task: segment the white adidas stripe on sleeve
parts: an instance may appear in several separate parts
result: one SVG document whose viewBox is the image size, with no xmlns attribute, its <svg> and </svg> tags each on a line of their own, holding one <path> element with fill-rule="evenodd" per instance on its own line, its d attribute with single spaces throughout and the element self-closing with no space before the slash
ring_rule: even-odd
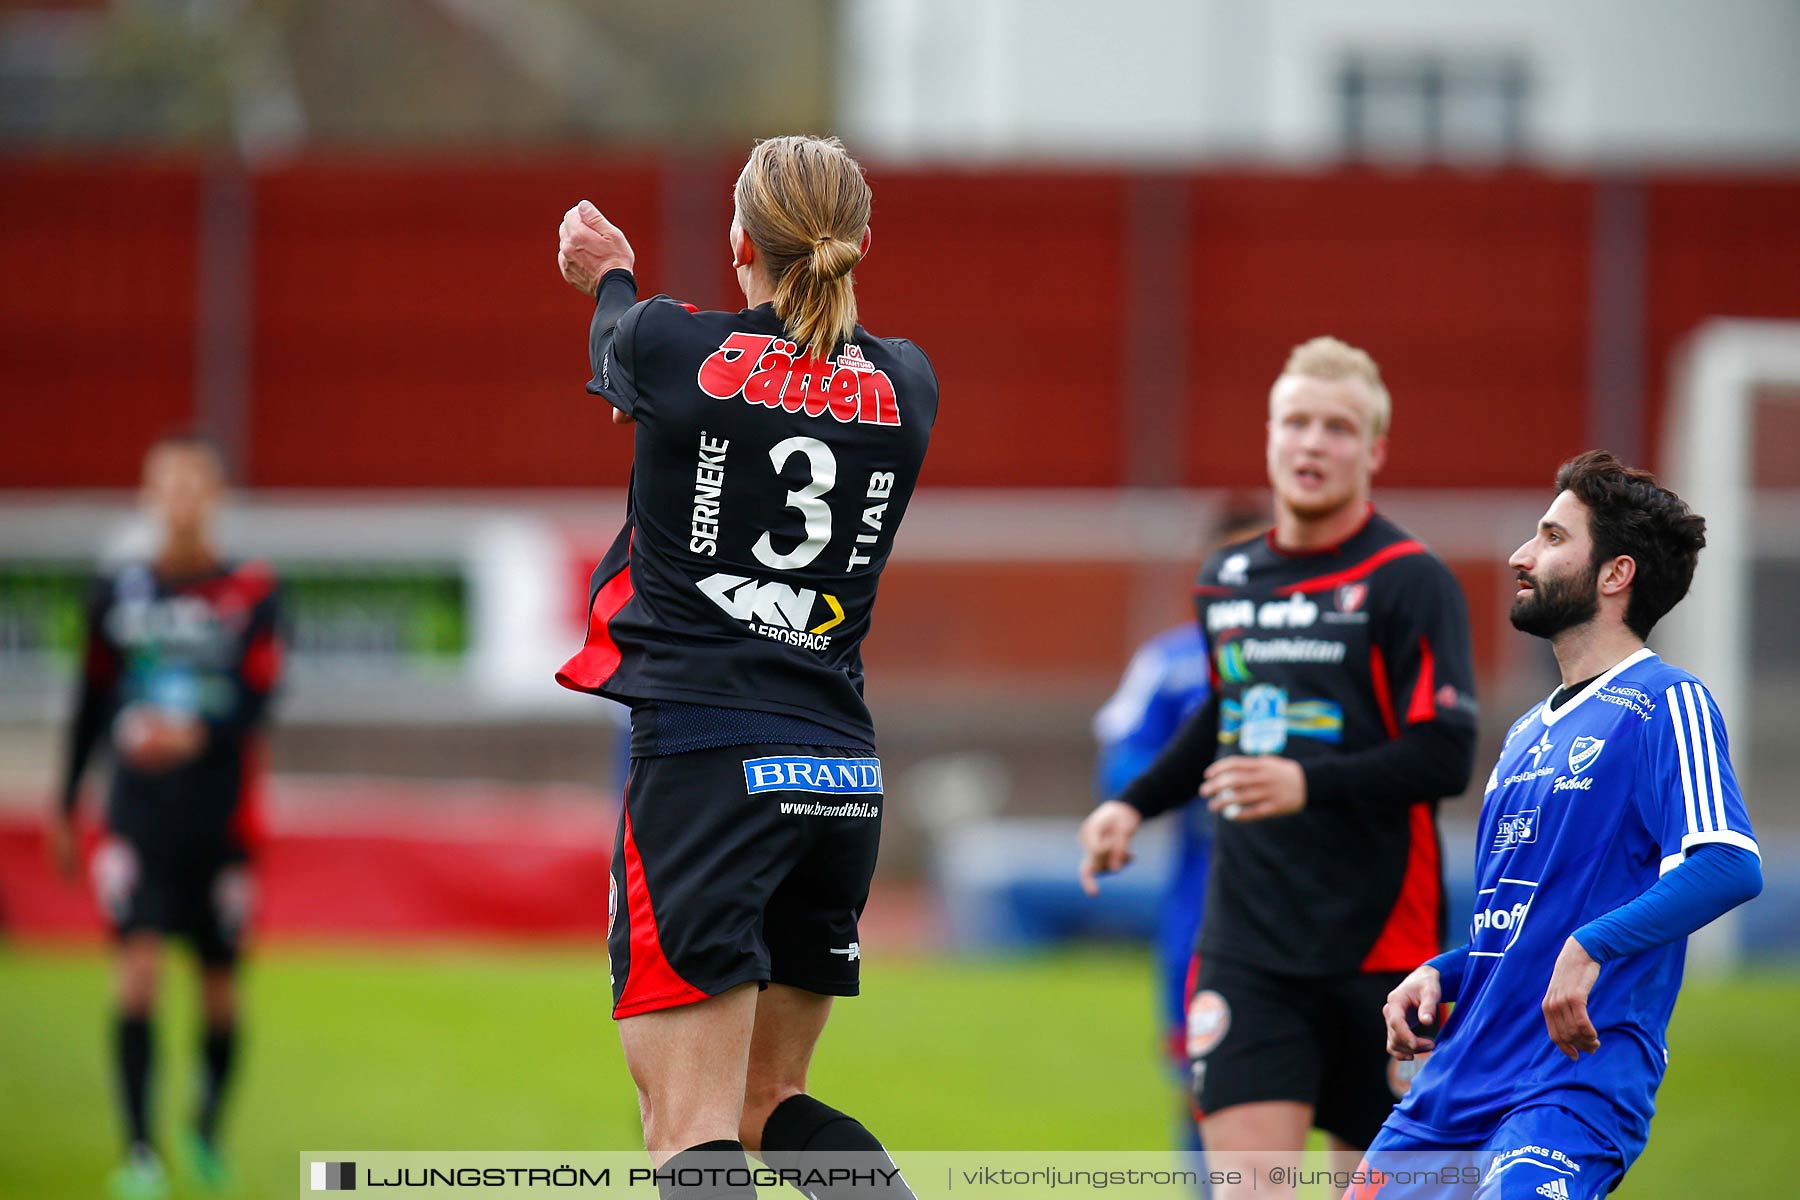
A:
<svg viewBox="0 0 1800 1200">
<path fill-rule="evenodd" d="M 1688 746 L 1683 727 L 1680 704 L 1676 686 L 1671 686 L 1666 690 L 1665 695 L 1675 736 L 1683 795 L 1685 801 L 1687 830 L 1690 835 L 1700 832 Z"/>
</svg>

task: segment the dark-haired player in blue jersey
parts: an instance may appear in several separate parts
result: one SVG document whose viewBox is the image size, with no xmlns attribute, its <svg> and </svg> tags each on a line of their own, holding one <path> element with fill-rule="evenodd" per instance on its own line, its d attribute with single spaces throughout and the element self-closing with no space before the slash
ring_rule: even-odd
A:
<svg viewBox="0 0 1800 1200">
<path fill-rule="evenodd" d="M 180 936 L 196 950 L 201 969 L 203 1078 L 199 1104 L 183 1148 L 198 1182 L 213 1188 L 228 1182 L 217 1145 L 221 1114 L 238 1038 L 237 968 L 253 892 L 251 862 L 259 837 L 263 727 L 281 659 L 274 576 L 264 564 L 225 562 L 212 537 L 225 477 L 217 451 L 202 436 L 182 434 L 163 438 L 148 450 L 144 468 L 144 503 L 158 526 L 160 543 L 152 561 L 129 564 L 94 588 L 82 672 L 60 797 L 49 827 L 50 848 L 60 870 L 73 875 L 77 860 L 75 825 L 82 775 L 97 751 L 109 751 L 113 760 L 103 838 L 90 863 L 95 892 L 117 938 L 115 1054 L 118 1086 L 127 1128 L 127 1159 L 111 1178 L 111 1192 L 124 1200 L 153 1200 L 168 1193 L 168 1182 L 152 1145 L 152 1023 L 163 938 Z"/>
<path fill-rule="evenodd" d="M 1606 1195 L 1643 1150 L 1668 1054 L 1664 1035 L 1679 991 L 1687 936 L 1761 891 L 1758 847 L 1731 764 L 1724 719 L 1696 676 L 1661 660 L 1644 644 L 1654 625 L 1686 594 L 1705 538 L 1705 521 L 1649 475 L 1596 450 L 1564 463 L 1556 478 L 1558 494 L 1533 535 L 1509 560 L 1520 584 L 1510 615 L 1515 628 L 1552 641 L 1563 685 L 1513 725 L 1487 784 L 1476 851 L 1477 896 L 1468 943 L 1421 966 L 1392 992 L 1384 1009 L 1390 1054 L 1399 1060 L 1434 1051 L 1368 1151 L 1364 1166 L 1379 1174 L 1350 1192 L 1361 1199 L 1433 1196 L 1575 1200 Z M 1480 1187 L 1418 1184 L 1402 1175 L 1449 1164 L 1480 1172 Z M 1455 1007 L 1435 1034 L 1444 1004 Z"/>
<path fill-rule="evenodd" d="M 859 324 L 851 273 L 868 249 L 871 195 L 860 167 L 834 138 L 784 137 L 758 143 L 736 183 L 729 243 L 746 309 L 704 313 L 661 296 L 640 302 L 627 239 L 586 201 L 565 216 L 558 259 L 566 280 L 597 299 L 590 327 L 591 390 L 612 405 L 617 423 L 634 425 L 634 466 L 624 527 L 592 578 L 587 645 L 557 675 L 563 686 L 614 698 L 631 706 L 632 764 L 615 848 L 609 942 L 615 1019 L 638 1092 L 646 1139 L 664 1196 L 754 1196 L 745 1149 L 777 1168 L 811 1172 L 821 1155 L 852 1154 L 881 1174 L 886 1195 L 910 1196 L 877 1139 L 861 1123 L 807 1093 L 808 1065 L 836 997 L 858 994 L 862 950 L 858 929 L 876 860 L 884 797 L 860 654 L 888 554 L 913 492 L 938 407 L 937 379 L 922 351 L 905 339 L 876 337 Z M 823 1200 L 839 1193 L 827 1184 L 807 1190 Z"/>
</svg>

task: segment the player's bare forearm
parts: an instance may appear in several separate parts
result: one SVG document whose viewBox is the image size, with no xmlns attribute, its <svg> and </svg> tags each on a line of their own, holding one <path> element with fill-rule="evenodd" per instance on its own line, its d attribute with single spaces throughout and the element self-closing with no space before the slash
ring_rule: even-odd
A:
<svg viewBox="0 0 1800 1200">
<path fill-rule="evenodd" d="M 1541 1007 L 1550 1039 L 1570 1060 L 1578 1060 L 1581 1052 L 1595 1053 L 1600 1049 L 1600 1039 L 1588 1015 L 1587 1000 L 1601 968 L 1574 937 L 1568 937 L 1559 954 Z"/>
</svg>

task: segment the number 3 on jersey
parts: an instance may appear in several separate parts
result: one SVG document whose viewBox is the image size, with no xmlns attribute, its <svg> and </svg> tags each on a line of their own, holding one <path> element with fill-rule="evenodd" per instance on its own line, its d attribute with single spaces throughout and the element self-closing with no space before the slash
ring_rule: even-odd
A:
<svg viewBox="0 0 1800 1200">
<path fill-rule="evenodd" d="M 836 485 L 836 460 L 829 447 L 816 438 L 792 436 L 771 448 L 769 458 L 778 476 L 795 454 L 806 455 L 811 478 L 801 489 L 787 492 L 786 505 L 801 512 L 807 536 L 790 553 L 777 553 L 769 533 L 765 531 L 752 548 L 757 560 L 767 566 L 779 570 L 796 570 L 810 565 L 829 543 L 832 531 L 832 512 L 822 498 Z M 878 542 L 888 502 L 896 481 L 895 473 L 876 471 L 870 477 L 866 498 L 877 502 L 864 509 L 863 520 L 869 531 L 858 532 L 848 566 L 852 570 L 873 560 L 860 549 Z"/>
<path fill-rule="evenodd" d="M 777 476 L 794 455 L 803 454 L 807 457 L 811 478 L 801 489 L 787 492 L 786 505 L 802 513 L 806 536 L 790 553 L 775 552 L 770 534 L 766 530 L 754 545 L 753 551 L 758 561 L 773 569 L 794 570 L 805 567 L 814 561 L 830 540 L 832 523 L 831 510 L 822 498 L 836 483 L 836 461 L 829 447 L 816 438 L 796 436 L 785 439 L 771 448 L 769 456 Z"/>
</svg>

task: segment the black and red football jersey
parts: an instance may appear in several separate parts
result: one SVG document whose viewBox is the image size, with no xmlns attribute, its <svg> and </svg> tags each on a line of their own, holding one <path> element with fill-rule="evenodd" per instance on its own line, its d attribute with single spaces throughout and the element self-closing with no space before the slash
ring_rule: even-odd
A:
<svg viewBox="0 0 1800 1200">
<path fill-rule="evenodd" d="M 1472 768 L 1477 719 L 1467 604 L 1452 574 L 1425 546 L 1371 509 L 1366 524 L 1341 544 L 1312 554 L 1284 553 L 1269 534 L 1222 548 L 1201 569 L 1195 589 L 1197 615 L 1211 646 L 1213 697 L 1152 768 L 1122 796 L 1148 815 L 1189 800 L 1207 763 L 1228 755 L 1278 755 L 1298 761 L 1305 773 L 1307 805 L 1295 815 L 1241 823 L 1221 819 L 1216 826 L 1200 952 L 1297 975 L 1409 970 L 1442 949 L 1444 897 L 1436 805 L 1466 788 Z"/>
<path fill-rule="evenodd" d="M 178 578 L 165 577 L 147 564 L 133 564 L 98 582 L 90 601 L 83 671 L 64 776 L 63 807 L 73 810 L 82 773 L 94 749 L 110 746 L 117 719 L 138 705 L 202 723 L 206 731 L 204 746 L 196 759 L 151 772 L 118 758 L 114 764 L 107 808 L 107 828 L 145 849 L 184 854 L 250 850 L 260 839 L 264 724 L 282 660 L 276 580 L 266 564 L 250 562 Z"/>
<path fill-rule="evenodd" d="M 558 683 L 639 706 L 652 702 L 755 711 L 800 719 L 872 745 L 874 728 L 864 698 L 860 646 L 870 627 L 880 576 L 912 495 L 938 408 L 937 379 L 922 351 L 906 340 L 875 337 L 859 325 L 825 362 L 808 357 L 792 342 L 770 304 L 734 313 L 697 311 L 661 296 L 634 305 L 637 285 L 628 272 L 613 271 L 601 281 L 589 347 L 596 375 L 587 388 L 635 419 L 635 457 L 624 526 L 592 577 L 586 644 L 557 674 Z"/>
</svg>

